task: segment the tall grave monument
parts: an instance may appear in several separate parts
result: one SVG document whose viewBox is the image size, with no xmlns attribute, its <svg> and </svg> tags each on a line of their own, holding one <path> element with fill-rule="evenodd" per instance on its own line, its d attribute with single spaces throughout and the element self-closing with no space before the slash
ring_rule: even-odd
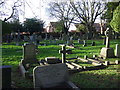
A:
<svg viewBox="0 0 120 90">
<path fill-rule="evenodd" d="M 101 49 L 100 56 L 104 58 L 110 58 L 115 57 L 114 53 L 114 49 L 112 48 L 110 48 L 110 29 L 108 27 L 105 32 L 106 38 L 106 47 L 104 47 Z"/>
</svg>

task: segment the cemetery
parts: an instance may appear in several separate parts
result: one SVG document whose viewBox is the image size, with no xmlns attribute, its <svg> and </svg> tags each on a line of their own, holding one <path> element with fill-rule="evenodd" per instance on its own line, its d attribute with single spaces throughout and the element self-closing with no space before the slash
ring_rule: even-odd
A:
<svg viewBox="0 0 120 90">
<path fill-rule="evenodd" d="M 120 84 L 120 22 L 120 2 L 115 2 L 112 0 L 113 2 L 106 1 L 104 0 L 100 0 L 93 2 L 93 0 L 77 0 L 57 1 L 53 2 L 48 0 L 40 0 L 36 1 L 24 0 L 4 0 L 0 2 L 0 47 L 0 83 L 0 90 L 19 89 L 42 90 L 48 90 L 50 89 L 55 90 L 60 89 L 70 90 L 93 89 L 119 89 L 120 87 L 119 82 Z M 27 14 L 31 15 L 29 18 Z"/>
<path fill-rule="evenodd" d="M 18 46 L 13 42 L 6 44 L 8 43 L 3 43 L 2 47 L 3 59 L 3 65 L 8 65 L 12 66 L 11 69 L 11 83 L 13 88 L 31 88 L 36 87 L 38 86 L 34 86 L 33 77 L 35 78 L 34 74 L 35 72 L 35 70 L 34 69 L 38 67 L 41 68 L 46 66 L 57 65 L 62 64 L 60 63 L 65 63 L 68 69 L 68 73 L 70 77 L 69 79 L 74 87 L 79 88 L 108 88 L 106 87 L 113 88 L 117 88 L 119 75 L 118 76 L 119 70 L 120 58 L 116 56 L 117 57 L 111 58 L 106 58 L 106 59 L 99 57 L 101 48 L 105 46 L 105 45 L 102 44 L 103 40 L 95 40 L 93 41 L 97 44 L 94 46 L 91 45 L 92 41 L 93 40 L 87 40 L 87 46 L 84 47 L 83 44 L 79 44 L 76 39 L 73 44 L 79 48 L 69 48 L 66 44 L 65 46 L 63 41 L 59 40 L 58 44 L 59 43 L 63 45 L 55 44 L 57 45 L 38 45 L 38 49 L 39 53 L 37 55 L 36 52 L 36 45 L 32 44 L 34 43 L 26 44 L 24 44 L 29 42 L 20 42 L 20 45 Z M 116 53 L 120 51 L 119 50 L 115 50 L 118 45 L 119 43 L 120 45 L 120 40 L 111 40 L 110 45 L 114 50 Z M 41 42 L 42 44 L 46 43 L 46 39 Z M 72 50 L 72 53 L 66 53 L 70 51 L 68 50 Z M 107 86 L 102 85 L 98 85 L 102 83 L 103 83 Z M 94 80 L 97 83 L 95 84 L 94 85 Z M 110 87 L 109 85 L 112 83 L 112 85 Z M 111 80 L 112 77 L 113 81 L 113 83 Z M 62 87 L 61 85 L 59 88 Z M 35 81 L 38 82 L 40 81 Z M 102 82 L 97 82 L 100 81 Z M 84 79 L 84 83 L 83 81 Z"/>
</svg>

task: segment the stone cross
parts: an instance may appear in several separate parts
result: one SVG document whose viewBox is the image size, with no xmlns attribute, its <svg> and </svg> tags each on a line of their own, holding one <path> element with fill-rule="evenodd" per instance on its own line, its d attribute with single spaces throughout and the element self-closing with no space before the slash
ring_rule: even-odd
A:
<svg viewBox="0 0 120 90">
<path fill-rule="evenodd" d="M 62 50 L 59 50 L 59 53 L 62 53 L 62 63 L 65 63 L 66 61 L 66 53 L 68 53 L 68 50 L 66 50 L 66 45 L 63 45 L 62 48 Z"/>
<path fill-rule="evenodd" d="M 110 46 L 110 39 L 109 41 L 110 33 L 110 29 L 108 27 L 106 31 L 105 30 L 106 40 L 106 48 L 109 48 Z"/>
</svg>

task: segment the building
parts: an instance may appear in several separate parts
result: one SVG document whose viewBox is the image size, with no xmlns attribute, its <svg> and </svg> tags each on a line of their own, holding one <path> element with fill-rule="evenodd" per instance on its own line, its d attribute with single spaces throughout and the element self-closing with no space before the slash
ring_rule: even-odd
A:
<svg viewBox="0 0 120 90">
<path fill-rule="evenodd" d="M 105 31 L 106 29 L 106 23 L 101 23 L 103 24 L 99 23 L 94 23 L 94 26 L 96 30 L 96 32 L 101 32 L 101 33 Z M 45 32 L 54 32 L 56 27 L 58 23 L 59 22 L 50 22 L 48 26 L 46 27 Z M 72 24 L 69 30 L 69 32 L 75 32 L 77 29 L 79 25 L 80 24 Z"/>
</svg>

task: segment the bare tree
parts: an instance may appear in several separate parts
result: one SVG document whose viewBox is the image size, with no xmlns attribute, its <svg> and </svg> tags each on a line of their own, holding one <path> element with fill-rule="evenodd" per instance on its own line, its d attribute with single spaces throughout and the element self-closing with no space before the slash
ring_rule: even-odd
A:
<svg viewBox="0 0 120 90">
<path fill-rule="evenodd" d="M 2 1 L 0 1 L 0 15 L 1 17 L 5 17 L 4 19 L 4 21 L 7 21 L 12 18 L 15 17 L 15 16 L 18 17 L 18 11 L 21 11 L 19 10 L 19 7 L 21 7 L 23 5 L 23 1 L 22 0 L 11 1 L 12 2 L 8 1 L 8 0 L 2 0 Z M 10 4 L 10 3 L 13 2 L 13 4 Z M 7 9 L 9 12 L 6 12 Z M 6 17 L 5 16 L 6 16 Z"/>
<path fill-rule="evenodd" d="M 88 31 L 88 35 L 89 33 L 88 38 L 89 39 L 91 39 L 93 35 L 93 34 L 95 31 L 93 27 L 93 25 L 95 22 L 95 21 L 99 15 L 100 15 L 104 12 L 106 4 L 105 6 L 105 3 L 101 3 L 99 0 L 95 2 L 94 2 L 91 0 L 81 0 L 79 1 L 71 1 L 70 3 L 74 11 L 74 13 L 76 16 L 77 17 L 78 17 L 77 21 L 78 21 L 85 25 Z"/>
<path fill-rule="evenodd" d="M 70 27 L 70 25 L 73 21 L 75 17 L 73 11 L 71 10 L 73 10 L 71 6 L 69 1 L 59 2 L 55 1 L 57 2 L 50 2 L 49 5 L 50 6 L 49 10 L 50 16 L 54 17 L 61 21 L 62 21 L 63 25 L 63 33 L 67 34 Z"/>
</svg>

